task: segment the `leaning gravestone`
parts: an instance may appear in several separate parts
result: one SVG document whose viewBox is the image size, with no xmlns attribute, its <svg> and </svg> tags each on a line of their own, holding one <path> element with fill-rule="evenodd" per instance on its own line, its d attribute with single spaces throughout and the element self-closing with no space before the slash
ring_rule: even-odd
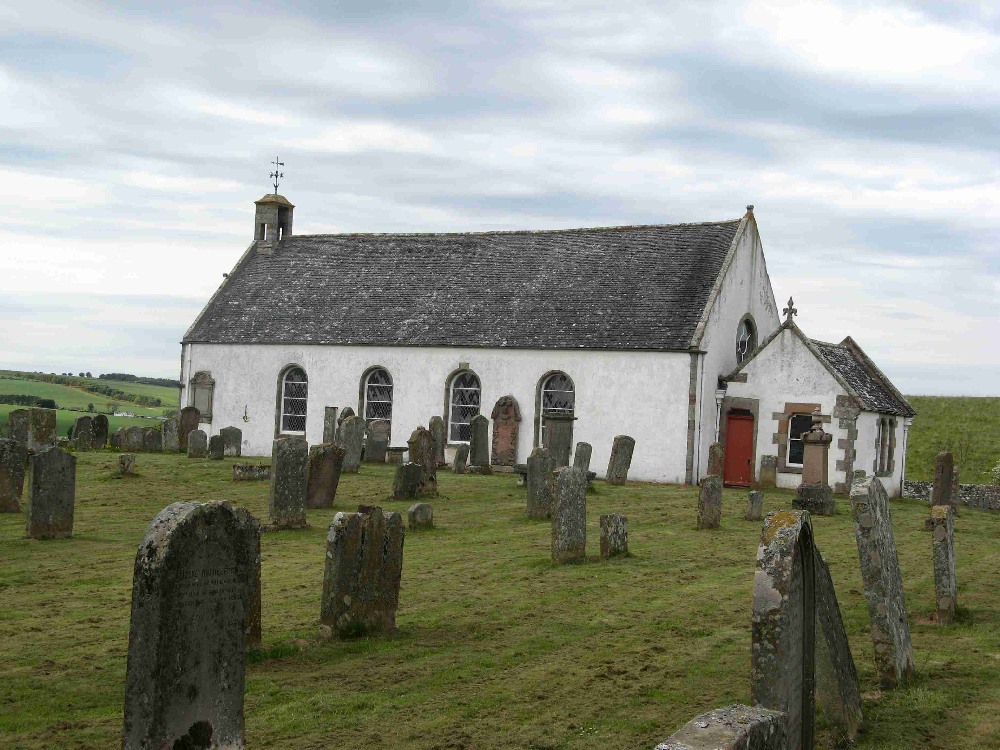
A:
<svg viewBox="0 0 1000 750">
<path fill-rule="evenodd" d="M 143 445 L 146 451 L 153 452 L 158 452 L 162 451 L 162 433 L 155 428 L 150 427 L 144 430 Z"/>
<path fill-rule="evenodd" d="M 323 438 L 323 444 L 331 444 L 335 443 L 337 435 L 337 421 L 338 407 L 324 407 Z"/>
<path fill-rule="evenodd" d="M 552 475 L 554 468 L 554 464 L 546 448 L 538 447 L 533 450 L 528 459 L 526 487 L 527 491 L 527 500 L 526 509 L 528 517 L 534 519 L 543 519 L 550 518 L 552 514 Z"/>
<path fill-rule="evenodd" d="M 125 439 L 123 445 L 123 449 L 129 451 L 140 451 L 144 449 L 145 443 L 145 437 L 143 428 L 137 426 L 127 427 L 125 434 Z"/>
<path fill-rule="evenodd" d="M 337 513 L 328 530 L 321 612 L 321 632 L 342 636 L 355 636 L 374 631 L 394 631 L 403 559 L 404 529 L 399 513 L 388 513 L 375 506 L 369 513 Z"/>
<path fill-rule="evenodd" d="M 359 471 L 366 428 L 366 423 L 360 416 L 348 416 L 341 425 L 341 437 L 340 444 L 344 448 L 345 453 L 342 471 L 346 473 L 355 473 Z"/>
<path fill-rule="evenodd" d="M 92 432 L 93 438 L 92 445 L 94 449 L 104 449 L 107 444 L 109 435 L 109 422 L 106 415 L 100 414 L 92 418 Z"/>
<path fill-rule="evenodd" d="M 222 435 L 214 435 L 209 437 L 208 456 L 211 460 L 222 460 L 225 455 L 225 443 Z"/>
<path fill-rule="evenodd" d="M 208 439 L 207 434 L 202 430 L 198 429 L 190 432 L 187 437 L 187 454 L 188 458 L 206 458 L 208 449 Z"/>
<path fill-rule="evenodd" d="M 307 504 L 307 477 L 308 445 L 304 436 L 291 436 L 273 440 L 270 487 L 269 514 L 272 527 L 276 529 L 288 529 L 303 528 L 307 526 L 306 508 Z"/>
<path fill-rule="evenodd" d="M 35 454 L 31 459 L 31 489 L 26 510 L 26 535 L 31 538 L 40 539 L 62 538 L 72 536 L 75 500 L 75 473 L 76 457 L 54 446 Z"/>
<path fill-rule="evenodd" d="M 626 435 L 618 435 L 614 440 L 606 477 L 607 483 L 615 485 L 622 485 L 626 482 L 636 440 Z"/>
<path fill-rule="evenodd" d="M 137 455 L 129 453 L 122 453 L 118 455 L 117 462 L 117 473 L 120 475 L 133 475 Z"/>
<path fill-rule="evenodd" d="M 92 450 L 93 444 L 93 437 L 92 418 L 89 416 L 80 416 L 75 419 L 72 431 L 72 439 L 75 443 L 77 450 L 83 452 Z"/>
<path fill-rule="evenodd" d="M 751 490 L 748 494 L 748 500 L 747 509 L 745 515 L 745 520 L 750 521 L 761 521 L 763 517 L 763 501 L 764 497 L 763 492 L 757 490 Z"/>
<path fill-rule="evenodd" d="M 344 456 L 344 449 L 334 444 L 322 444 L 309 447 L 308 457 L 307 507 L 312 509 L 327 508 L 332 508 L 335 500 L 341 474 Z"/>
<path fill-rule="evenodd" d="M 628 556 L 628 542 L 627 519 L 623 514 L 617 513 L 600 515 L 600 554 L 603 559 L 619 556 Z"/>
<path fill-rule="evenodd" d="M 365 461 L 369 463 L 376 463 L 381 464 L 385 463 L 388 449 L 390 432 L 390 422 L 386 420 L 374 420 L 368 425 L 367 432 L 367 437 L 364 451 Z"/>
<path fill-rule="evenodd" d="M 241 457 L 242 449 L 242 431 L 238 428 L 234 426 L 229 426 L 220 430 L 219 435 L 222 437 L 224 454 L 225 457 Z"/>
<path fill-rule="evenodd" d="M 179 422 L 179 450 L 186 453 L 188 446 L 188 437 L 191 432 L 198 429 L 201 421 L 201 412 L 195 407 L 190 406 L 181 408 Z"/>
<path fill-rule="evenodd" d="M 894 538 L 887 494 L 879 479 L 872 477 L 852 485 L 850 498 L 861 571 L 869 613 L 871 637 L 873 641 L 876 670 L 880 685 L 885 689 L 903 685 L 915 672 L 912 647 L 901 574 Z"/>
<path fill-rule="evenodd" d="M 179 420 L 176 418 L 166 418 L 162 424 L 162 445 L 163 451 L 176 453 L 180 450 L 179 425 Z"/>
<path fill-rule="evenodd" d="M 773 511 L 765 517 L 758 553 L 753 591 L 752 624 L 751 704 L 786 713 L 788 721 L 789 750 L 812 750 L 815 716 L 815 584 L 813 539 L 811 521 L 807 511 Z"/>
<path fill-rule="evenodd" d="M 27 447 L 30 452 L 39 452 L 55 446 L 57 442 L 56 411 L 51 409 L 31 408 L 29 412 L 28 439 Z"/>
<path fill-rule="evenodd" d="M 719 528 L 721 523 L 722 505 L 722 478 L 718 475 L 707 475 L 700 483 L 697 519 L 697 526 L 698 530 Z"/>
<path fill-rule="evenodd" d="M 16 441 L 7 439 L 0 439 L 0 512 L 7 513 L 21 513 L 21 501 L 25 476 L 25 467 L 28 460 L 28 453 L 25 446 Z"/>
<path fill-rule="evenodd" d="M 240 750 L 244 747 L 244 670 L 248 620 L 254 588 L 255 552 L 259 537 L 248 513 L 235 511 L 227 502 L 198 503 L 181 501 L 168 506 L 153 519 L 137 552 L 135 563 L 124 707 L 123 750 L 214 748 Z"/>
<path fill-rule="evenodd" d="M 521 418 L 518 405 L 513 396 L 508 395 L 500 398 L 496 403 L 491 413 L 491 418 L 493 422 L 491 460 L 492 464 L 496 466 L 514 466 L 517 462 L 517 449 L 519 429 Z"/>
<path fill-rule="evenodd" d="M 428 529 L 433 528 L 433 511 L 432 506 L 426 503 L 416 503 L 408 508 L 408 527 L 412 530 Z"/>
<path fill-rule="evenodd" d="M 786 715 L 782 712 L 737 704 L 703 713 L 655 747 L 654 750 L 787 750 L 789 746 Z"/>
<path fill-rule="evenodd" d="M 480 413 L 471 419 L 470 427 L 471 431 L 470 444 L 470 465 L 487 469 L 487 472 L 480 471 L 487 474 L 490 463 L 489 419 Z"/>
<path fill-rule="evenodd" d="M 461 444 L 456 449 L 453 465 L 453 472 L 457 474 L 465 474 L 466 472 L 469 454 L 469 446 L 465 444 Z"/>
<path fill-rule="evenodd" d="M 447 441 L 446 438 L 446 430 L 444 420 L 439 416 L 433 416 L 429 421 L 428 428 L 433 439 L 433 451 L 434 459 L 438 466 L 446 466 L 445 450 Z"/>
<path fill-rule="evenodd" d="M 585 560 L 586 552 L 586 501 L 587 479 L 586 473 L 581 469 L 566 466 L 555 470 L 552 483 L 553 487 L 551 553 L 553 562 L 558 564 Z"/>
<path fill-rule="evenodd" d="M 575 447 L 574 453 L 573 466 L 581 469 L 586 472 L 590 472 L 590 465 L 592 454 L 592 447 L 589 443 L 583 442 L 578 442 Z"/>
<path fill-rule="evenodd" d="M 937 621 L 943 625 L 954 624 L 957 593 L 957 586 L 954 541 L 954 511 L 950 505 L 936 505 L 931 507 L 930 512 Z"/>
</svg>

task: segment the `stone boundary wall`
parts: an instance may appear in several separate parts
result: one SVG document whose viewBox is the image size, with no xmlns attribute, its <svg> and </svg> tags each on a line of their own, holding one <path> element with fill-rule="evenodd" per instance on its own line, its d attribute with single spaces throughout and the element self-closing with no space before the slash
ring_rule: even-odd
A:
<svg viewBox="0 0 1000 750">
<path fill-rule="evenodd" d="M 981 510 L 1000 511 L 1000 485 L 987 485 L 959 484 L 958 500 L 967 507 Z M 917 481 L 903 480 L 902 498 L 930 501 L 933 483 L 932 481 Z"/>
</svg>

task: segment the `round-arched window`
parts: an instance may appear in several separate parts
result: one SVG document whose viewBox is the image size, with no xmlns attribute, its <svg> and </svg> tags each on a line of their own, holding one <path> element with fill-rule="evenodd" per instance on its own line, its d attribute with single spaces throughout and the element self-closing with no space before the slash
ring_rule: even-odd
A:
<svg viewBox="0 0 1000 750">
<path fill-rule="evenodd" d="M 291 367 L 286 372 L 282 380 L 280 432 L 288 434 L 304 434 L 306 421 L 308 383 L 306 374 L 301 367 Z"/>
<path fill-rule="evenodd" d="M 747 317 L 742 320 L 738 328 L 737 339 L 737 359 L 739 364 L 743 363 L 757 347 L 756 332 L 752 321 Z"/>
<path fill-rule="evenodd" d="M 477 376 L 469 371 L 463 371 L 456 375 L 452 380 L 450 388 L 449 442 L 468 442 L 471 438 L 471 420 L 480 413 L 481 389 L 480 382 Z"/>
<path fill-rule="evenodd" d="M 538 420 L 538 440 L 543 441 L 545 417 L 551 415 L 562 415 L 573 416 L 575 405 L 575 389 L 573 381 L 566 373 L 556 372 L 547 376 L 541 381 Z"/>
<path fill-rule="evenodd" d="M 392 411 L 392 393 L 393 389 L 392 380 L 388 372 L 383 368 L 377 368 L 370 371 L 365 379 L 364 394 L 364 419 L 369 422 L 373 420 L 382 420 L 391 421 Z"/>
</svg>

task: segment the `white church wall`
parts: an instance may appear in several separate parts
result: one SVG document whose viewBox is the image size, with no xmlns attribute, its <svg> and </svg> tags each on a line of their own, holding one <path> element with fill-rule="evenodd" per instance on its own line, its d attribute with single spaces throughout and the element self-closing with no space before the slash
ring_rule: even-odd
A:
<svg viewBox="0 0 1000 750">
<path fill-rule="evenodd" d="M 359 408 L 360 377 L 375 364 L 387 368 L 394 382 L 391 445 L 403 445 L 414 427 L 427 424 L 431 416 L 444 414 L 446 380 L 465 361 L 481 380 L 483 414 L 488 417 L 500 397 L 513 394 L 521 411 L 517 461 L 525 463 L 533 445 L 536 394 L 539 380 L 552 370 L 563 370 L 573 379 L 576 393 L 574 440 L 593 444 L 592 470 L 604 475 L 615 435 L 628 434 L 637 440 L 629 478 L 668 482 L 683 482 L 685 473 L 690 355 L 682 353 L 604 351 L 463 349 L 443 347 L 375 347 L 363 346 L 186 344 L 184 383 L 197 371 L 208 370 L 216 382 L 212 424 L 202 426 L 213 434 L 232 423 L 243 430 L 245 452 L 250 455 L 269 455 L 274 436 L 279 374 L 290 364 L 302 365 L 309 379 L 306 436 L 310 444 L 322 441 L 324 406 Z"/>
<path fill-rule="evenodd" d="M 876 440 L 878 433 L 878 421 L 883 415 L 870 412 L 862 412 L 857 421 L 858 437 L 856 443 L 856 457 L 854 468 L 864 470 L 869 477 L 875 475 L 876 457 L 877 457 Z M 905 453 L 903 417 L 893 416 L 896 421 L 893 472 L 889 475 L 879 477 L 890 498 L 901 497 Z"/>
</svg>

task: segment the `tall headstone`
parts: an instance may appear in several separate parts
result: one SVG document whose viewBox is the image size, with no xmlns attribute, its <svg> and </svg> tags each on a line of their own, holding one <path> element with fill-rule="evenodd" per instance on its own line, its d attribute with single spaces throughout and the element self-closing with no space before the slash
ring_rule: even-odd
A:
<svg viewBox="0 0 1000 750">
<path fill-rule="evenodd" d="M 935 471 L 931 497 L 931 506 L 951 506 L 954 502 L 953 496 L 954 476 L 954 461 L 952 453 L 942 450 L 935 458 Z"/>
<path fill-rule="evenodd" d="M 433 528 L 433 511 L 432 506 L 426 503 L 416 503 L 409 507 L 407 514 L 408 526 L 410 530 L 421 530 Z"/>
<path fill-rule="evenodd" d="M 862 576 L 868 608 L 877 677 L 882 688 L 892 688 L 903 684 L 915 674 L 912 647 L 901 574 L 892 527 L 887 494 L 878 478 L 871 477 L 852 485 L 850 500 Z"/>
<path fill-rule="evenodd" d="M 446 435 L 446 429 L 444 421 L 440 416 L 433 416 L 429 421 L 428 427 L 433 439 L 433 448 L 434 458 L 438 466 L 446 466 L 445 450 L 447 442 Z"/>
<path fill-rule="evenodd" d="M 322 444 L 309 447 L 308 462 L 307 507 L 312 509 L 325 508 L 332 508 L 334 503 L 342 469 L 344 454 L 344 449 L 334 444 Z"/>
<path fill-rule="evenodd" d="M 786 713 L 788 722 L 789 750 L 812 750 L 815 716 L 815 582 L 812 526 L 808 511 L 773 511 L 765 517 L 758 553 L 753 591 L 752 624 L 751 704 Z"/>
<path fill-rule="evenodd" d="M 29 411 L 29 428 L 27 449 L 31 452 L 39 452 L 55 446 L 57 442 L 56 410 L 37 408 L 32 407 Z"/>
<path fill-rule="evenodd" d="M 206 503 L 180 502 L 168 506 L 153 519 L 140 545 L 135 562 L 124 707 L 123 750 L 151 750 L 155 748 L 211 748 L 241 750 L 244 746 L 244 672 L 247 622 L 253 591 L 256 543 L 259 537 L 248 513 L 235 511 L 227 502 Z"/>
<path fill-rule="evenodd" d="M 586 503 L 587 477 L 585 472 L 578 468 L 566 466 L 555 470 L 552 483 L 553 487 L 551 550 L 552 561 L 557 564 L 581 561 L 586 557 Z"/>
<path fill-rule="evenodd" d="M 145 433 L 142 427 L 136 426 L 131 426 L 126 429 L 125 437 L 125 441 L 123 445 L 123 449 L 131 452 L 142 451 L 145 447 Z"/>
<path fill-rule="evenodd" d="M 707 474 L 722 477 L 724 465 L 724 446 L 720 443 L 716 442 L 711 444 L 709 448 Z"/>
<path fill-rule="evenodd" d="M 25 469 L 28 459 L 28 453 L 26 447 L 17 441 L 8 439 L 0 439 L 0 512 L 7 513 L 20 513 L 25 475 Z"/>
<path fill-rule="evenodd" d="M 427 479 L 424 467 L 420 464 L 411 461 L 397 466 L 392 489 L 392 500 L 397 501 L 411 500 L 421 496 Z"/>
<path fill-rule="evenodd" d="M 343 473 L 355 473 L 359 471 L 366 428 L 366 424 L 363 418 L 356 416 L 348 416 L 341 425 L 341 438 L 340 443 L 345 451 L 342 469 Z"/>
<path fill-rule="evenodd" d="M 389 443 L 390 429 L 390 422 L 386 420 L 374 420 L 367 426 L 367 436 L 364 453 L 366 462 L 382 464 L 385 463 Z"/>
<path fill-rule="evenodd" d="M 181 408 L 179 420 L 179 451 L 186 452 L 188 448 L 188 437 L 191 432 L 198 429 L 201 421 L 201 415 L 200 410 L 193 406 Z"/>
<path fill-rule="evenodd" d="M 250 582 L 251 586 L 249 605 L 245 621 L 245 644 L 247 649 L 252 649 L 260 648 L 262 644 L 262 616 L 261 565 L 262 560 L 261 549 L 261 527 L 256 518 L 245 509 L 237 507 L 234 511 L 240 526 L 247 529 L 251 538 L 252 552 L 252 567 L 253 571 Z"/>
<path fill-rule="evenodd" d="M 168 452 L 176 453 L 180 451 L 180 424 L 177 418 L 172 417 L 164 420 L 162 424 L 162 439 L 163 451 Z"/>
<path fill-rule="evenodd" d="M 748 500 L 747 509 L 745 515 L 745 520 L 758 522 L 763 519 L 763 502 L 764 496 L 762 491 L 756 490 L 751 490 L 748 494 Z"/>
<path fill-rule="evenodd" d="M 426 428 L 419 426 L 412 432 L 408 442 L 410 462 L 420 464 L 424 470 L 424 480 L 422 494 L 429 496 L 436 496 L 437 490 L 437 480 L 436 476 L 437 464 L 433 435 Z"/>
<path fill-rule="evenodd" d="M 736 704 L 701 714 L 654 748 L 654 750 L 787 750 L 789 746 L 786 715 L 782 712 Z"/>
<path fill-rule="evenodd" d="M 394 631 L 403 559 L 404 527 L 399 513 L 388 513 L 375 506 L 369 513 L 337 513 L 328 530 L 321 612 L 321 622 L 331 635 L 355 636 L 370 632 Z"/>
<path fill-rule="evenodd" d="M 777 462 L 777 456 L 771 455 L 761 455 L 760 470 L 758 476 L 758 487 L 765 489 L 776 488 Z"/>
<path fill-rule="evenodd" d="M 527 462 L 527 478 L 526 482 L 527 496 L 526 508 L 528 517 L 534 519 L 543 519 L 550 518 L 552 514 L 553 493 L 552 488 L 552 475 L 555 467 L 547 449 L 543 447 L 537 447 L 531 453 Z"/>
<path fill-rule="evenodd" d="M 619 556 L 628 556 L 628 540 L 627 519 L 623 514 L 617 513 L 600 515 L 600 554 L 603 559 Z"/>
<path fill-rule="evenodd" d="M 337 435 L 337 427 L 338 407 L 328 406 L 324 408 L 323 439 L 323 444 L 331 444 L 335 443 Z"/>
<path fill-rule="evenodd" d="M 187 436 L 187 454 L 188 458 L 206 458 L 208 450 L 208 437 L 204 430 L 197 429 L 190 432 Z"/>
<path fill-rule="evenodd" d="M 109 434 L 109 422 L 107 416 L 103 414 L 99 414 L 92 418 L 92 428 L 93 438 L 92 445 L 94 449 L 104 449 L 108 442 Z"/>
<path fill-rule="evenodd" d="M 610 484 L 617 485 L 625 484 L 630 466 L 636 440 L 626 435 L 618 435 L 614 439 L 606 477 L 606 481 Z"/>
<path fill-rule="evenodd" d="M 71 537 L 73 527 L 75 499 L 75 477 L 76 457 L 56 447 L 52 447 L 36 453 L 31 459 L 31 489 L 26 510 L 26 535 L 31 538 L 44 539 Z"/>
<path fill-rule="evenodd" d="M 91 450 L 93 446 L 93 438 L 92 417 L 85 415 L 76 418 L 72 431 L 72 439 L 75 443 L 77 450 L 82 452 Z"/>
<path fill-rule="evenodd" d="M 470 426 L 471 430 L 470 445 L 470 465 L 480 467 L 490 467 L 489 419 L 480 413 L 471 419 Z"/>
<path fill-rule="evenodd" d="M 222 460 L 225 455 L 225 442 L 223 436 L 220 434 L 216 435 L 210 436 L 209 440 L 208 457 L 212 460 Z"/>
<path fill-rule="evenodd" d="M 491 461 L 494 466 L 514 466 L 517 462 L 517 448 L 519 428 L 521 420 L 520 411 L 516 400 L 511 394 L 500 398 L 496 403 L 491 413 L 491 419 L 493 423 L 492 438 L 492 452 Z"/>
<path fill-rule="evenodd" d="M 29 437 L 30 417 L 28 409 L 17 409 L 11 411 L 8 416 L 8 422 L 9 438 L 21 444 L 27 449 L 29 442 Z"/>
<path fill-rule="evenodd" d="M 156 428 L 150 427 L 143 430 L 143 446 L 146 451 L 154 452 L 158 452 L 162 451 L 162 433 Z"/>
<path fill-rule="evenodd" d="M 811 429 L 802 436 L 803 444 L 803 461 L 802 480 L 792 504 L 794 508 L 808 511 L 816 515 L 829 516 L 835 514 L 835 503 L 829 481 L 829 449 L 833 436 L 824 431 L 821 417 L 818 410 L 813 414 Z"/>
<path fill-rule="evenodd" d="M 578 442 L 575 447 L 573 461 L 573 466 L 581 469 L 586 472 L 590 472 L 590 465 L 592 454 L 592 445 L 586 442 Z"/>
<path fill-rule="evenodd" d="M 307 524 L 306 512 L 308 445 L 304 436 L 290 436 L 273 440 L 270 486 L 269 508 L 270 524 L 277 529 L 305 528 Z"/>
<path fill-rule="evenodd" d="M 722 505 L 722 478 L 718 475 L 707 475 L 701 482 L 699 489 L 699 496 L 697 516 L 697 526 L 698 530 L 719 528 L 721 523 Z"/>
<path fill-rule="evenodd" d="M 337 419 L 336 438 L 334 442 L 344 447 L 344 435 L 343 431 L 345 422 L 351 417 L 355 416 L 355 410 L 351 407 L 346 407 L 341 410 Z"/>
<path fill-rule="evenodd" d="M 459 474 L 465 474 L 467 468 L 469 453 L 469 446 L 466 444 L 461 444 L 456 447 L 454 462 L 453 463 L 453 472 Z"/>
<path fill-rule="evenodd" d="M 572 415 L 561 413 L 546 413 L 544 417 L 544 443 L 557 468 L 569 465 L 570 453 L 572 449 L 573 429 L 573 423 L 576 419 Z"/>
<path fill-rule="evenodd" d="M 234 426 L 229 426 L 220 430 L 219 434 L 223 441 L 223 446 L 224 456 L 229 457 L 241 457 L 242 453 L 242 431 L 238 428 Z"/>
<path fill-rule="evenodd" d="M 957 586 L 954 541 L 954 511 L 950 505 L 932 505 L 930 511 L 936 608 L 938 624 L 949 625 L 954 623 L 957 592 Z"/>
</svg>

